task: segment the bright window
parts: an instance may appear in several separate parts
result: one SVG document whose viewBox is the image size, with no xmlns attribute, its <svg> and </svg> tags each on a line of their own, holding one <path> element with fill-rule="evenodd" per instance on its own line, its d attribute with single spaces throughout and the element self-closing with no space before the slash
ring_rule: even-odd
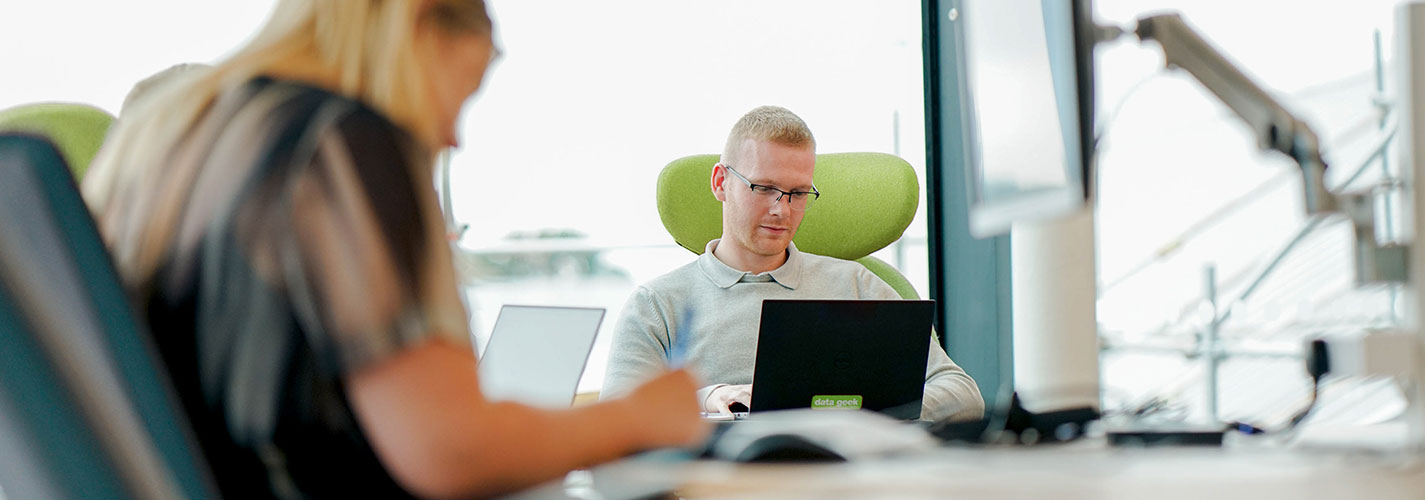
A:
<svg viewBox="0 0 1425 500">
<path fill-rule="evenodd" d="M 609 310 L 580 390 L 595 390 L 600 386 L 613 324 L 632 287 L 693 260 L 695 255 L 675 245 L 659 220 L 654 199 L 657 173 L 671 160 L 691 154 L 720 153 L 730 127 L 743 113 L 759 105 L 776 103 L 801 115 L 816 136 L 819 152 L 873 151 L 900 154 L 923 175 L 924 143 L 920 1 L 883 2 L 802 0 L 794 1 L 671 2 L 659 0 L 608 2 L 490 1 L 504 58 L 495 66 L 482 93 L 466 111 L 462 149 L 453 156 L 451 178 L 453 216 L 469 228 L 459 243 L 474 332 L 482 344 L 502 303 L 521 303 L 599 306 Z M 923 295 L 929 292 L 923 215 L 909 227 L 904 238 L 877 256 L 900 267 Z"/>
<path fill-rule="evenodd" d="M 272 8 L 273 0 L 222 1 L 218 0 L 135 0 L 116 2 L 93 0 L 6 1 L 0 9 L 0 68 L 5 68 L 0 83 L 0 109 L 33 102 L 58 101 L 90 104 L 117 114 L 123 99 L 135 82 L 178 63 L 213 63 L 254 34 Z"/>
<path fill-rule="evenodd" d="M 1308 232 L 1265 278 L 1263 272 L 1306 225 L 1296 164 L 1284 156 L 1259 152 L 1254 137 L 1233 113 L 1182 71 L 1165 72 L 1159 45 L 1126 38 L 1099 48 L 1099 120 L 1106 123 L 1099 159 L 1098 242 L 1100 285 L 1099 320 L 1106 350 L 1101 363 L 1105 408 L 1112 410 L 1138 409 L 1157 397 L 1177 416 L 1202 423 L 1212 417 L 1208 397 L 1211 371 L 1202 350 L 1212 314 L 1204 283 L 1208 266 L 1215 270 L 1219 317 L 1229 308 L 1232 316 L 1218 326 L 1219 347 L 1229 354 L 1217 368 L 1216 417 L 1279 425 L 1306 402 L 1310 384 L 1300 358 L 1306 337 L 1323 333 L 1341 333 L 1394 322 L 1393 291 L 1382 287 L 1357 288 L 1353 283 L 1350 226 L 1331 222 Z M 1099 20 L 1129 27 L 1141 16 L 1175 10 L 1262 86 L 1309 122 L 1320 137 L 1331 167 L 1327 180 L 1335 188 L 1364 163 L 1382 132 L 1376 98 L 1374 30 L 1381 30 L 1387 97 L 1391 92 L 1393 0 L 1354 1 L 1349 8 L 1326 2 L 1267 1 L 1095 0 Z M 1349 398 L 1338 398 L 1354 385 L 1348 381 L 1325 391 L 1320 416 L 1340 422 L 1378 419 L 1399 408 L 1386 391 L 1357 391 Z M 1381 179 L 1382 166 L 1376 161 L 1353 189 L 1362 189 Z"/>
</svg>

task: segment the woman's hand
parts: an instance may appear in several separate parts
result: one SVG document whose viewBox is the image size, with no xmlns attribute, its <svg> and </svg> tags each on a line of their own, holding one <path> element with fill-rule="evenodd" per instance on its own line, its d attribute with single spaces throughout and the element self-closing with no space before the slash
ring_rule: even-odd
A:
<svg viewBox="0 0 1425 500">
<path fill-rule="evenodd" d="M 681 369 L 667 372 L 639 386 L 623 400 L 630 412 L 631 431 L 642 435 L 636 440 L 648 448 L 693 446 L 702 443 L 709 431 L 709 426 L 700 417 L 700 406 L 696 396 L 697 386 L 693 376 L 686 370 Z"/>
</svg>

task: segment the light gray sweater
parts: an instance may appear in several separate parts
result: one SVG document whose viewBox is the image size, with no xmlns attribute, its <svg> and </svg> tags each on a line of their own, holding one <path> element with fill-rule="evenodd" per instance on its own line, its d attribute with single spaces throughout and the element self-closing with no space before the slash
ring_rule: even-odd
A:
<svg viewBox="0 0 1425 500">
<path fill-rule="evenodd" d="M 616 325 L 608 369 L 601 393 L 602 397 L 615 397 L 626 394 L 642 382 L 667 369 L 671 346 L 678 341 L 685 350 L 687 365 L 704 384 L 715 384 L 699 392 L 700 402 L 716 384 L 750 384 L 752 380 L 762 300 L 772 298 L 803 299 L 900 299 L 895 290 L 859 263 L 799 252 L 792 244 L 786 262 L 776 270 L 759 274 L 746 273 L 729 267 L 712 255 L 719 240 L 709 242 L 705 253 L 694 261 L 639 287 L 628 300 Z M 949 358 L 932 332 L 921 418 L 927 420 L 980 418 L 985 404 L 974 380 Z"/>
</svg>

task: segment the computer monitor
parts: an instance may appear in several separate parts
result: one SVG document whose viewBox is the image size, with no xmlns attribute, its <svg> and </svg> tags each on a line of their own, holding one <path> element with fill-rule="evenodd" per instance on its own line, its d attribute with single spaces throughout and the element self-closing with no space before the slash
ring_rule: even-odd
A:
<svg viewBox="0 0 1425 500">
<path fill-rule="evenodd" d="M 1051 218 L 1073 212 L 1088 201 L 1093 131 L 1092 48 L 1094 39 L 1090 0 L 961 0 L 960 7 L 968 100 L 964 120 L 969 158 L 970 231 L 979 238 L 1007 232 L 1013 223 Z"/>
</svg>

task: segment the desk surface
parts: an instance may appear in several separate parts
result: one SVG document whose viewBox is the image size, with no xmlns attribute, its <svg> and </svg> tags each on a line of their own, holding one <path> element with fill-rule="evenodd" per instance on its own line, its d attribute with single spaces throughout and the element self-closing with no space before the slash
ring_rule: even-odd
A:
<svg viewBox="0 0 1425 500">
<path fill-rule="evenodd" d="M 1065 445 L 1009 448 L 945 448 L 921 455 L 830 465 L 751 465 L 706 461 L 674 463 L 630 460 L 595 469 L 591 480 L 602 497 L 615 498 L 672 490 L 674 495 L 685 498 L 927 498 L 1189 499 L 1219 500 L 1276 498 L 1307 499 L 1369 498 L 1374 499 L 1425 499 L 1425 455 L 1383 452 L 1302 450 L 1268 446 L 1213 448 L 1173 447 L 1137 449 L 1111 448 L 1098 440 Z"/>
</svg>

